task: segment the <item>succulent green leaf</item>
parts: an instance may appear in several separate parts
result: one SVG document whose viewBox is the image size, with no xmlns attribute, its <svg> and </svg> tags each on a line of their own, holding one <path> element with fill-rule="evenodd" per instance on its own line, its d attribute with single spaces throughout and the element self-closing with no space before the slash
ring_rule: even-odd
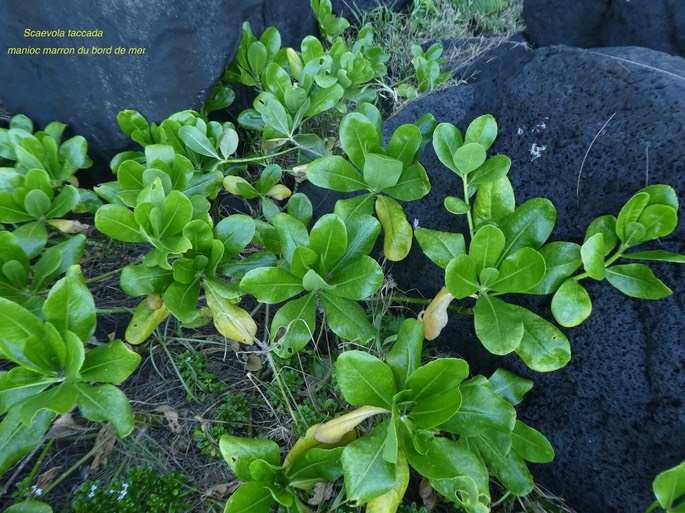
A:
<svg viewBox="0 0 685 513">
<path fill-rule="evenodd" d="M 37 413 L 33 419 L 33 423 L 28 427 L 23 424 L 20 419 L 18 410 L 12 409 L 0 422 L 0 476 L 4 473 L 23 457 L 40 445 L 47 430 L 55 415 L 52 411 L 42 410 Z"/>
<path fill-rule="evenodd" d="M 381 229 L 381 225 L 375 218 L 370 215 L 356 215 L 345 220 L 345 224 L 347 232 L 347 246 L 343 255 L 337 263 L 331 270 L 331 274 L 335 274 L 339 270 L 358 260 L 363 256 L 369 255 L 373 249 L 375 243 Z"/>
<path fill-rule="evenodd" d="M 241 484 L 230 496 L 225 506 L 224 513 L 269 513 L 275 501 L 274 497 L 264 483 L 249 481 Z"/>
<path fill-rule="evenodd" d="M 568 339 L 561 331 L 552 324 L 529 310 L 517 306 L 511 305 L 516 314 L 523 323 L 524 331 L 521 342 L 515 352 L 520 356 L 529 368 L 539 372 L 548 372 L 560 369 L 570 361 L 571 351 Z"/>
<path fill-rule="evenodd" d="M 475 260 L 470 255 L 460 254 L 451 261 L 447 266 L 445 272 L 445 283 L 450 293 L 457 299 L 462 299 L 471 295 L 478 291 L 480 287 L 478 282 L 477 265 Z"/>
<path fill-rule="evenodd" d="M 448 123 L 440 123 L 435 129 L 433 133 L 433 146 L 440 161 L 447 167 L 453 171 L 457 171 L 453 158 L 454 153 L 463 145 L 463 140 L 460 132 L 455 126 Z"/>
<path fill-rule="evenodd" d="M 401 323 L 397 339 L 386 356 L 386 362 L 391 368 L 395 378 L 395 383 L 398 390 L 402 390 L 406 388 L 405 384 L 410 375 L 420 366 L 421 360 L 421 354 L 423 346 L 423 326 L 421 322 L 415 319 L 407 318 Z"/>
<path fill-rule="evenodd" d="M 551 445 L 544 435 L 538 431 L 517 420 L 512 433 L 512 449 L 518 453 L 524 460 L 535 463 L 550 463 L 554 458 L 554 451 Z"/>
<path fill-rule="evenodd" d="M 509 157 L 505 155 L 495 155 L 484 162 L 473 174 L 469 180 L 469 185 L 480 185 L 493 182 L 506 176 L 511 166 L 511 161 Z"/>
<path fill-rule="evenodd" d="M 134 419 L 128 399 L 124 393 L 113 385 L 109 384 L 98 385 L 76 384 L 74 386 L 78 391 L 77 405 L 82 415 L 89 420 L 96 422 L 110 422 L 120 437 L 125 437 L 133 431 L 134 425 Z"/>
<path fill-rule="evenodd" d="M 524 335 L 524 326 L 517 312 L 513 306 L 487 294 L 481 294 L 477 300 L 474 310 L 475 331 L 479 339 L 488 351 L 497 355 L 505 355 L 515 350 L 520 344 Z"/>
<path fill-rule="evenodd" d="M 601 280 L 605 278 L 604 252 L 605 246 L 604 241 L 604 237 L 602 233 L 598 232 L 586 240 L 581 247 L 581 257 L 585 270 L 592 279 Z"/>
<path fill-rule="evenodd" d="M 306 247 L 310 245 L 310 238 L 304 225 L 298 220 L 288 214 L 280 213 L 273 218 L 272 223 L 276 230 L 279 238 L 281 249 L 286 261 L 291 262 L 293 251 L 298 247 Z"/>
<path fill-rule="evenodd" d="M 585 235 L 584 242 L 588 241 L 593 236 L 599 233 L 601 233 L 603 237 L 603 256 L 605 257 L 610 254 L 618 242 L 618 238 L 616 234 L 616 217 L 609 215 L 601 216 L 593 220 L 588 227 Z"/>
<path fill-rule="evenodd" d="M 658 474 L 653 483 L 653 490 L 660 506 L 669 512 L 678 513 L 682 513 L 682 501 L 675 509 L 671 510 L 674 504 L 677 500 L 685 495 L 685 461 L 679 465 Z"/>
<path fill-rule="evenodd" d="M 333 332 L 340 337 L 345 340 L 355 341 L 362 344 L 367 342 L 376 336 L 376 330 L 370 322 L 363 308 L 355 301 L 343 297 L 335 296 L 330 292 L 320 292 L 321 303 L 326 314 L 326 321 Z"/>
<path fill-rule="evenodd" d="M 179 137 L 189 149 L 201 155 L 214 158 L 218 160 L 221 159 L 211 142 L 201 130 L 195 126 L 191 125 L 184 125 L 178 132 Z"/>
<path fill-rule="evenodd" d="M 309 164 L 306 171 L 307 177 L 310 182 L 319 187 L 330 189 L 339 192 L 353 192 L 366 189 L 367 185 L 362 176 L 351 164 L 341 157 L 337 156 L 328 156 L 316 160 Z"/>
<path fill-rule="evenodd" d="M 296 486 L 296 482 L 317 481 L 327 481 L 331 482 L 337 480 L 342 474 L 342 468 L 340 460 L 341 454 L 344 448 L 340 447 L 329 449 L 315 447 L 308 450 L 294 462 L 292 466 L 288 471 L 288 477 L 291 481 L 291 486 Z"/>
<path fill-rule="evenodd" d="M 336 272 L 335 275 L 327 282 L 332 286 L 336 288 L 329 293 L 332 295 L 355 300 L 361 300 L 367 298 L 380 289 L 384 280 L 383 272 L 376 260 L 368 256 L 363 256 L 358 260 L 351 263 L 344 268 Z"/>
<path fill-rule="evenodd" d="M 417 228 L 414 233 L 417 241 L 426 256 L 438 266 L 445 269 L 450 262 L 458 256 L 465 253 L 465 243 L 464 236 L 460 233 L 454 233 L 444 232 L 423 228 Z"/>
<path fill-rule="evenodd" d="M 513 213 L 515 209 L 515 198 L 513 189 L 509 180 L 506 176 L 493 182 L 483 184 L 479 186 L 472 209 L 474 224 L 477 227 L 490 222 L 498 224 Z"/>
<path fill-rule="evenodd" d="M 556 220 L 556 209 L 550 201 L 544 198 L 535 198 L 527 201 L 519 207 L 499 225 L 507 241 L 501 260 L 524 247 L 535 249 L 540 248 L 548 238 L 554 227 Z"/>
<path fill-rule="evenodd" d="M 419 401 L 433 396 L 437 396 L 449 390 L 457 388 L 462 381 L 468 376 L 469 371 L 469 367 L 465 360 L 454 358 L 442 358 L 432 361 L 416 369 L 408 378 L 405 385 L 405 389 L 411 389 L 412 393 L 411 397 L 413 401 Z"/>
<path fill-rule="evenodd" d="M 85 381 L 107 383 L 119 385 L 129 377 L 141 362 L 141 356 L 129 349 L 119 339 L 112 342 L 98 346 L 86 352 L 84 361 L 80 371 L 81 378 Z"/>
<path fill-rule="evenodd" d="M 377 358 L 363 351 L 352 350 L 341 353 L 336 362 L 336 376 L 338 385 L 346 401 L 353 406 L 360 406 L 367 405 L 391 409 L 393 396 L 397 393 L 393 373 L 391 367 Z"/>
<path fill-rule="evenodd" d="M 580 249 L 581 247 L 577 244 L 569 242 L 553 242 L 543 246 L 538 250 L 545 260 L 546 268 L 545 274 L 542 280 L 534 287 L 526 292 L 529 294 L 549 294 L 553 292 L 567 279 L 577 270 L 581 267 L 582 263 Z"/>
<path fill-rule="evenodd" d="M 653 300 L 664 298 L 672 294 L 672 291 L 660 280 L 655 276 L 650 268 L 643 264 L 627 264 L 623 265 L 615 265 L 606 269 L 606 279 L 618 290 L 631 297 Z"/>
<path fill-rule="evenodd" d="M 650 195 L 646 192 L 638 192 L 626 203 L 619 213 L 616 224 L 616 233 L 619 239 L 625 243 L 628 241 L 629 235 L 627 229 L 630 223 L 638 222 L 640 216 L 649 203 L 650 199 Z"/>
<path fill-rule="evenodd" d="M 276 354 L 282 358 L 290 358 L 306 346 L 314 337 L 316 325 L 316 294 L 307 294 L 280 307 L 274 316 L 271 326 L 271 344 Z"/>
<path fill-rule="evenodd" d="M 11 407 L 25 399 L 38 394 L 57 381 L 57 378 L 49 378 L 19 366 L 18 366 L 0 375 L 0 415 L 4 415 Z"/>
<path fill-rule="evenodd" d="M 64 414 L 70 411 L 76 403 L 77 395 L 77 386 L 70 383 L 62 383 L 59 385 L 39 393 L 23 401 L 13 408 L 18 409 L 19 418 L 25 427 L 29 427 L 34 421 L 35 416 L 42 410 L 47 410 L 59 414 Z"/>
<path fill-rule="evenodd" d="M 42 308 L 45 319 L 53 324 L 64 338 L 68 331 L 75 333 L 83 343 L 87 342 L 95 330 L 96 322 L 96 315 L 94 299 L 85 283 L 79 266 L 73 266 L 68 269 L 66 276 L 59 281 L 52 287 Z"/>
<path fill-rule="evenodd" d="M 465 201 L 460 198 L 453 196 L 446 196 L 443 203 L 446 210 L 451 213 L 456 215 L 460 215 L 465 214 L 469 212 L 471 208 Z"/>
<path fill-rule="evenodd" d="M 544 257 L 537 251 L 528 247 L 523 247 L 503 260 L 498 268 L 499 273 L 496 281 L 490 285 L 490 289 L 500 293 L 525 292 L 536 286 L 544 277 L 546 268 Z"/>
<path fill-rule="evenodd" d="M 456 171 L 460 176 L 465 177 L 483 165 L 487 157 L 485 149 L 483 146 L 477 143 L 466 143 L 456 150 L 453 156 L 453 160 Z"/>
<path fill-rule="evenodd" d="M 162 294 L 173 281 L 172 271 L 156 267 L 151 267 L 143 265 L 130 265 L 123 268 L 120 277 L 120 286 L 125 293 L 132 297 L 151 294 Z"/>
<path fill-rule="evenodd" d="M 241 288 L 248 293 L 252 295 L 259 301 L 264 303 L 271 304 L 282 302 L 298 294 L 304 290 L 302 283 L 302 279 L 295 276 L 284 269 L 276 267 L 264 267 L 251 270 L 245 274 L 240 283 Z"/>
<path fill-rule="evenodd" d="M 441 430 L 468 437 L 477 436 L 489 428 L 508 433 L 512 431 L 515 425 L 516 413 L 514 406 L 498 395 L 491 387 L 488 381 L 481 381 L 474 379 L 459 386 L 462 396 L 461 406 L 454 416 L 440 426 Z"/>
<path fill-rule="evenodd" d="M 340 139 L 343 149 L 353 164 L 359 169 L 364 169 L 365 165 L 366 155 L 374 151 L 374 149 L 380 145 L 380 140 L 375 127 L 372 121 L 362 114 L 358 113 L 353 113 L 345 116 L 341 122 L 339 132 Z"/>
<path fill-rule="evenodd" d="M 266 439 L 248 438 L 234 436 L 226 434 L 221 437 L 219 444 L 220 451 L 225 461 L 238 478 L 244 481 L 251 481 L 250 467 L 253 462 L 258 460 L 262 460 L 271 465 L 280 466 L 280 450 L 277 444 L 271 440 Z"/>
<path fill-rule="evenodd" d="M 374 153 L 370 153 L 366 155 L 363 171 L 365 181 L 370 188 L 378 192 L 394 186 L 398 183 L 403 170 L 403 163 L 396 159 L 387 156 Z"/>
<path fill-rule="evenodd" d="M 525 394 L 532 389 L 533 383 L 531 380 L 524 378 L 504 369 L 500 368 L 495 371 L 488 379 L 495 393 L 509 402 L 513 405 L 517 405 L 522 401 Z"/>
<path fill-rule="evenodd" d="M 383 454 L 386 441 L 387 423 L 384 422 L 378 425 L 371 433 L 348 444 L 343 451 L 341 458 L 347 499 L 355 503 L 362 504 L 389 491 L 395 484 L 395 465 L 389 463 L 383 458 Z"/>
<path fill-rule="evenodd" d="M 500 482 L 513 494 L 517 496 L 527 495 L 534 488 L 534 482 L 525 462 L 515 451 L 505 450 L 507 446 L 511 447 L 511 435 L 490 430 L 474 440 L 474 443 L 481 455 Z"/>
<path fill-rule="evenodd" d="M 484 268 L 495 267 L 496 264 L 505 246 L 505 237 L 502 231 L 497 227 L 493 225 L 486 225 L 477 230 L 469 246 L 469 256 L 476 262 L 476 272 L 480 273 Z"/>
<path fill-rule="evenodd" d="M 18 364 L 41 373 L 53 371 L 52 366 L 48 363 L 51 356 L 48 351 L 39 361 L 33 361 L 27 354 L 29 345 L 33 344 L 42 343 L 46 336 L 45 331 L 40 320 L 25 308 L 7 299 L 0 297 L 0 352 L 8 359 Z"/>
<path fill-rule="evenodd" d="M 95 224 L 98 230 L 111 238 L 125 242 L 134 243 L 145 242 L 145 238 L 141 235 L 138 224 L 135 220 L 133 212 L 127 208 L 121 205 L 107 204 L 98 209 L 95 216 Z"/>
<path fill-rule="evenodd" d="M 486 150 L 490 148 L 497 136 L 498 130 L 497 124 L 493 116 L 488 114 L 479 117 L 472 121 L 466 130 L 465 139 L 465 144 L 472 143 L 478 143 Z"/>
<path fill-rule="evenodd" d="M 334 214 L 326 214 L 319 219 L 312 228 L 310 234 L 310 248 L 319 255 L 320 272 L 325 275 L 331 271 L 342 257 L 347 247 L 347 232 L 346 227 L 342 219 Z"/>
<path fill-rule="evenodd" d="M 163 303 L 174 316 L 182 322 L 187 323 L 192 322 L 197 316 L 197 304 L 200 292 L 200 276 L 195 276 L 188 284 L 180 283 L 176 281 L 167 288 L 163 295 Z"/>
<path fill-rule="evenodd" d="M 592 309 L 592 303 L 589 295 L 584 287 L 577 280 L 568 280 L 559 287 L 552 300 L 551 309 L 553 314 L 557 322 L 564 327 L 571 327 L 576 326 L 584 322 L 591 313 Z"/>
<path fill-rule="evenodd" d="M 651 250 L 642 252 L 624 253 L 621 258 L 652 261 L 660 261 L 676 263 L 685 263 L 685 255 L 684 255 L 663 250 Z"/>
<path fill-rule="evenodd" d="M 44 222 L 34 222 L 21 225 L 10 232 L 16 237 L 16 241 L 23 250 L 28 259 L 32 259 L 38 256 L 47 243 L 47 231 Z"/>
<path fill-rule="evenodd" d="M 49 505 L 45 503 L 33 500 L 27 500 L 15 504 L 6 509 L 3 513 L 53 513 L 53 509 Z"/>
<path fill-rule="evenodd" d="M 422 137 L 420 129 L 416 125 L 406 124 L 397 128 L 393 134 L 387 147 L 387 155 L 402 162 L 405 168 L 411 165 L 417 157 L 422 141 Z"/>
</svg>

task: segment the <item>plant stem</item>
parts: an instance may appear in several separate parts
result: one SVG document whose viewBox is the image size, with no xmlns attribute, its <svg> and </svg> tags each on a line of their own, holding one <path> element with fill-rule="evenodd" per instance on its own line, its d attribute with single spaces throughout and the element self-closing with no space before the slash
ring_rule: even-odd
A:
<svg viewBox="0 0 685 513">
<path fill-rule="evenodd" d="M 466 213 L 469 229 L 471 240 L 475 236 L 472 215 L 470 206 L 469 191 L 469 186 L 468 181 L 466 177 L 462 178 L 464 191 L 464 200 L 468 207 L 469 207 Z"/>
<path fill-rule="evenodd" d="M 313 156 L 320 158 L 324 157 L 325 155 L 312 149 L 302 145 L 297 142 L 294 138 L 290 138 L 290 142 L 297 148 L 308 153 Z"/>
<path fill-rule="evenodd" d="M 52 437 L 48 442 L 44 448 L 36 462 L 33 467 L 27 479 L 28 486 L 30 485 L 37 473 L 49 450 L 54 444 L 56 439 Z"/>
<path fill-rule="evenodd" d="M 410 297 L 404 296 L 391 296 L 390 300 L 393 302 L 404 303 L 429 305 L 432 300 L 425 299 L 421 298 Z M 452 311 L 467 315 L 473 315 L 473 308 L 462 307 L 450 304 L 447 308 Z"/>
<path fill-rule="evenodd" d="M 107 272 L 100 275 L 89 278 L 85 280 L 86 285 L 93 283 L 99 282 L 104 280 L 119 273 L 120 273 L 123 268 L 124 267 L 122 267 Z"/>
<path fill-rule="evenodd" d="M 295 150 L 295 148 L 290 148 L 285 150 L 271 154 L 262 156 L 251 157 L 232 159 L 220 160 L 212 167 L 212 171 L 216 170 L 217 167 L 224 164 L 237 164 L 244 163 L 257 162 L 268 159 L 274 157 L 287 154 Z"/>
<path fill-rule="evenodd" d="M 127 307 L 115 307 L 111 308 L 96 308 L 96 314 L 99 315 L 128 314 L 133 314 L 134 309 Z"/>
<path fill-rule="evenodd" d="M 110 432 L 109 436 L 106 436 L 81 458 L 73 465 L 63 473 L 44 490 L 41 496 L 45 496 L 84 463 L 95 454 L 102 447 L 109 442 L 114 435 Z"/>
</svg>

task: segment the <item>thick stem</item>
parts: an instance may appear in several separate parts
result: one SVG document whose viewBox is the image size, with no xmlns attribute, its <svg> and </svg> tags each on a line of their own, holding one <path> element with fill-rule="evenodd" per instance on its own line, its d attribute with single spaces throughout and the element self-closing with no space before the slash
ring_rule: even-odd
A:
<svg viewBox="0 0 685 513">
<path fill-rule="evenodd" d="M 111 308 L 96 308 L 96 315 L 105 315 L 126 314 L 134 314 L 134 308 L 124 307 L 115 307 Z"/>
<path fill-rule="evenodd" d="M 27 479 L 27 483 L 30 485 L 37 473 L 49 450 L 54 444 L 56 439 L 52 438 L 48 442 L 44 448 L 35 464 L 30 473 Z"/>
<path fill-rule="evenodd" d="M 469 193 L 469 186 L 467 178 L 463 176 L 464 200 L 469 208 L 466 213 L 469 229 L 471 240 L 475 236 L 472 214 L 471 213 Z"/>
<path fill-rule="evenodd" d="M 659 500 L 655 500 L 645 511 L 644 513 L 650 513 L 658 508 L 660 505 L 658 501 Z"/>
<path fill-rule="evenodd" d="M 420 304 L 429 305 L 432 300 L 425 299 L 421 298 L 410 297 L 404 296 L 391 296 L 390 300 L 393 302 L 415 304 Z M 473 308 L 462 307 L 450 304 L 447 308 L 452 311 L 467 315 L 473 315 Z"/>
<path fill-rule="evenodd" d="M 90 284 L 105 280 L 106 279 L 119 273 L 122 271 L 123 267 L 122 267 L 103 273 L 103 274 L 86 279 L 85 282 L 87 285 Z"/>
<path fill-rule="evenodd" d="M 304 151 L 315 157 L 320 158 L 324 157 L 325 155 L 312 149 L 302 145 L 297 142 L 294 138 L 290 138 L 290 142 L 297 148 L 302 151 Z"/>
<path fill-rule="evenodd" d="M 622 244 L 617 250 L 609 259 L 605 261 L 604 265 L 606 269 L 623 255 L 623 254 L 628 248 Z M 590 275 L 586 272 L 584 272 L 571 278 L 572 280 L 577 281 L 587 278 Z"/>
</svg>

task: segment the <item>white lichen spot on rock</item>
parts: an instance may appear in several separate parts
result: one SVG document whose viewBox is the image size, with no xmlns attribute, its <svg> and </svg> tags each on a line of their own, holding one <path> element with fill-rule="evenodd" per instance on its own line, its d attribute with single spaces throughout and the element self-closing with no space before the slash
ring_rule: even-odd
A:
<svg viewBox="0 0 685 513">
<path fill-rule="evenodd" d="M 413 223 L 413 227 L 415 230 L 419 228 L 420 226 L 418 218 L 414 218 Z"/>
<path fill-rule="evenodd" d="M 524 129 L 520 127 L 517 130 L 517 135 L 520 136 L 524 134 Z"/>
<path fill-rule="evenodd" d="M 530 153 L 532 157 L 531 161 L 533 161 L 540 157 L 541 157 L 543 151 L 545 151 L 547 146 L 545 145 L 539 145 L 535 143 L 533 143 L 530 149 Z"/>
</svg>

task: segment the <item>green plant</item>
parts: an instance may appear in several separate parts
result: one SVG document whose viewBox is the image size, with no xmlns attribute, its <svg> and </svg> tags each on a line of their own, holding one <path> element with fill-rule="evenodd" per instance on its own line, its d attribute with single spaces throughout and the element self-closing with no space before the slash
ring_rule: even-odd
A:
<svg viewBox="0 0 685 513">
<path fill-rule="evenodd" d="M 279 446 L 274 441 L 235 437 L 228 435 L 223 436 L 220 441 L 221 454 L 232 470 L 242 483 L 229 499 L 225 508 L 225 513 L 236 513 L 248 510 L 258 513 L 268 513 L 276 502 L 287 512 L 302 512 L 307 511 L 298 496 L 298 491 L 311 489 L 317 482 L 334 481 L 342 475 L 340 455 L 343 450 L 340 443 L 320 443 L 313 436 L 316 426 L 308 431 L 307 435 L 296 443 L 281 463 Z"/>
<path fill-rule="evenodd" d="M 328 156 L 315 160 L 307 166 L 306 173 L 308 180 L 315 185 L 340 192 L 369 191 L 353 198 L 340 200 L 336 203 L 334 212 L 343 219 L 353 218 L 359 215 L 371 215 L 374 210 L 384 230 L 384 256 L 391 261 L 403 260 L 410 251 L 412 240 L 412 228 L 406 218 L 404 210 L 398 201 L 413 201 L 424 197 L 430 190 L 430 183 L 425 170 L 418 160 L 422 150 L 424 134 L 419 126 L 409 124 L 401 126 L 394 132 L 385 150 L 381 145 L 382 137 L 381 117 L 377 109 L 369 104 L 364 104 L 359 112 L 346 115 L 340 125 L 340 139 L 342 147 L 349 161 L 340 156 Z M 430 134 L 434 125 L 429 120 L 421 126 Z"/>
<path fill-rule="evenodd" d="M 204 352 L 195 350 L 189 350 L 184 352 L 177 357 L 177 366 L 181 377 L 188 387 L 194 394 L 188 392 L 185 398 L 190 399 L 194 397 L 201 401 L 205 400 L 208 394 L 219 394 L 225 390 L 225 384 L 220 381 L 217 374 L 209 371 L 209 366 Z"/>
<path fill-rule="evenodd" d="M 441 72 L 441 68 L 445 61 L 441 56 L 443 51 L 443 46 L 439 43 L 434 43 L 424 52 L 420 45 L 415 44 L 411 46 L 411 50 L 413 57 L 411 61 L 416 73 L 417 87 L 409 84 L 402 84 L 396 89 L 399 95 L 412 99 L 417 97 L 419 93 L 426 93 L 435 89 L 439 86 L 447 82 L 452 76 L 452 72 Z"/>
<path fill-rule="evenodd" d="M 2 167 L 0 175 L 0 222 L 16 224 L 34 221 L 43 222 L 49 219 L 56 219 L 71 211 L 78 212 L 92 212 L 98 205 L 97 197 L 90 191 L 76 189 L 78 182 L 74 175 L 79 170 L 88 168 L 93 164 L 87 155 L 87 141 L 81 136 L 75 136 L 63 142 L 62 137 L 67 125 L 57 122 L 50 123 L 41 131 L 34 132 L 33 122 L 25 115 L 16 115 L 10 119 L 8 130 L 0 127 L 0 159 L 13 163 L 14 167 Z M 75 187 L 66 182 L 74 183 Z"/>
<path fill-rule="evenodd" d="M 650 513 L 654 511 L 661 510 L 667 513 L 681 513 L 685 511 L 685 462 L 680 464 L 657 475 L 653 483 L 653 490 L 656 500 L 647 509 L 644 513 Z"/>
<path fill-rule="evenodd" d="M 0 474 L 41 443 L 46 432 L 56 414 L 65 414 L 77 406 L 83 417 L 96 422 L 110 422 L 120 436 L 124 437 L 133 430 L 133 415 L 126 395 L 114 385 L 121 384 L 135 369 L 141 360 L 140 356 L 128 349 L 118 340 L 87 349 L 85 347 L 94 331 L 96 322 L 93 297 L 85 285 L 79 267 L 74 265 L 67 270 L 67 274 L 52 287 L 41 309 L 43 320 L 16 303 L 0 297 L 0 358 L 16 365 L 9 370 L 0 372 L 0 415 L 4 416 L 0 424 Z"/>
<path fill-rule="evenodd" d="M 314 225 L 309 233 L 304 223 L 289 214 L 281 213 L 274 217 L 268 244 L 283 257 L 275 265 L 249 270 L 240 282 L 241 289 L 267 305 L 289 301 L 279 308 L 271 323 L 271 345 L 278 356 L 286 358 L 293 356 L 311 340 L 316 329 L 316 309 L 319 301 L 325 314 L 327 326 L 341 338 L 364 343 L 375 336 L 375 331 L 357 301 L 366 299 L 380 288 L 383 282 L 383 271 L 377 262 L 369 256 L 380 230 L 380 224 L 371 216 L 359 215 L 344 221 L 335 214 L 324 215 Z M 305 291 L 302 297 L 291 299 Z"/>
<path fill-rule="evenodd" d="M 382 415 L 389 417 L 376 425 L 370 433 L 347 444 L 341 457 L 347 499 L 357 504 L 367 503 L 370 511 L 396 511 L 409 482 L 409 466 L 428 479 L 436 491 L 469 512 L 487 512 L 490 499 L 488 469 L 515 495 L 525 495 L 533 489 L 533 481 L 525 462 L 550 462 L 555 455 L 549 443 L 542 434 L 517 420 L 514 406 L 532 386 L 532 382 L 500 369 L 488 379 L 479 375 L 467 380 L 469 369 L 464 359 L 442 358 L 420 365 L 424 336 L 421 322 L 408 318 L 403 324 L 397 340 L 384 362 L 364 351 L 344 351 L 336 361 L 337 382 L 346 401 L 360 408 L 319 426 L 315 433 L 316 440 L 333 444 L 367 418 Z"/>
<path fill-rule="evenodd" d="M 97 511 L 104 513 L 190 513 L 193 509 L 193 505 L 189 500 L 193 491 L 189 484 L 189 479 L 179 472 L 173 471 L 168 474 L 162 474 L 150 467 L 137 467 L 127 471 L 127 477 L 114 479 L 107 485 L 103 485 L 99 480 L 93 481 L 86 481 L 75 491 L 70 513 L 86 513 Z"/>
<path fill-rule="evenodd" d="M 62 275 L 70 266 L 79 264 L 86 242 L 86 237 L 80 233 L 50 247 L 46 247 L 48 240 L 47 232 L 38 225 L 26 224 L 12 231 L 0 231 L 0 296 L 23 306 L 33 313 L 38 313 L 42 307 L 47 289 L 53 285 L 56 278 Z"/>
<path fill-rule="evenodd" d="M 684 256 L 662 250 L 628 253 L 628 249 L 671 233 L 677 224 L 678 201 L 673 189 L 665 185 L 648 186 L 634 195 L 616 217 L 610 215 L 598 217 L 589 225 L 583 245 L 567 242 L 546 243 L 556 222 L 556 210 L 549 200 L 535 197 L 516 208 L 514 192 L 507 176 L 511 163 L 509 157 L 498 155 L 488 158 L 486 154 L 497 134 L 497 124 L 491 116 L 483 116 L 470 123 L 464 138 L 455 126 L 442 123 L 435 129 L 433 140 L 436 153 L 443 164 L 460 177 L 463 183 L 463 197 L 447 196 L 444 207 L 453 214 L 467 216 L 470 239 L 468 253 L 463 235 L 422 228 L 416 229 L 416 237 L 425 254 L 445 271 L 445 286 L 426 312 L 427 338 L 436 338 L 446 321 L 446 310 L 452 299 L 474 298 L 473 314 L 476 334 L 488 351 L 500 355 L 516 352 L 530 368 L 542 372 L 560 369 L 569 361 L 571 353 L 568 339 L 557 327 L 531 311 L 498 298 L 506 294 L 553 294 L 552 313 L 559 324 L 568 328 L 582 323 L 589 315 L 592 307 L 590 297 L 579 281 L 586 278 L 606 281 L 628 296 L 646 299 L 660 299 L 672 293 L 644 264 L 614 264 L 619 259 L 685 262 Z M 573 276 L 582 267 L 584 272 Z"/>
<path fill-rule="evenodd" d="M 203 424 L 193 432 L 193 440 L 199 447 L 201 454 L 213 457 L 217 457 L 217 442 L 224 434 L 233 435 L 236 431 L 244 428 L 250 416 L 251 410 L 246 394 L 242 392 L 227 394 L 222 402 L 212 413 L 212 421 Z"/>
</svg>

